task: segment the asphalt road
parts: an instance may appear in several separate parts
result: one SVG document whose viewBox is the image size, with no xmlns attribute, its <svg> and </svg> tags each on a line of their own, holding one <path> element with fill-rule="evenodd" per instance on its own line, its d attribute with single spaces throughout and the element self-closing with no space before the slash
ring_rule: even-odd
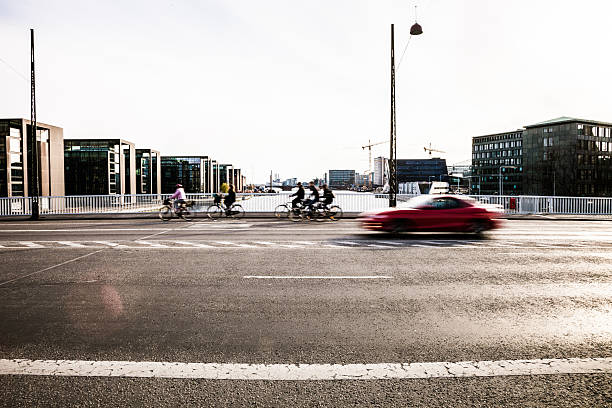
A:
<svg viewBox="0 0 612 408">
<path fill-rule="evenodd" d="M 279 364 L 360 364 L 582 358 L 612 357 L 612 221 L 508 220 L 504 228 L 481 236 L 457 234 L 407 234 L 392 236 L 361 231 L 355 221 L 295 223 L 272 220 L 161 222 L 152 219 L 19 222 L 0 222 L 0 359 L 18 359 Z M 0 375 L 1 406 L 129 406 L 519 406 L 612 406 L 612 374 L 567 374 L 551 375 L 320 381 L 278 381 Z"/>
</svg>

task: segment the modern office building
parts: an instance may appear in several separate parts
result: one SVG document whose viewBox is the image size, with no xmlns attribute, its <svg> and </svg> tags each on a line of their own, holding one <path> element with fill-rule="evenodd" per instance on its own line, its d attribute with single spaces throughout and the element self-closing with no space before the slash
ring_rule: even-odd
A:
<svg viewBox="0 0 612 408">
<path fill-rule="evenodd" d="M 436 181 L 446 181 L 448 175 L 446 163 L 445 159 L 435 158 L 429 159 L 397 159 L 397 175 L 398 183 L 415 182 L 426 182 L 431 180 Z"/>
<path fill-rule="evenodd" d="M 32 171 L 32 165 L 30 161 L 31 149 L 29 142 L 32 127 L 30 121 L 26 119 L 0 119 L 0 197 L 28 196 L 32 190 L 33 178 L 29 177 Z M 37 122 L 37 131 L 39 170 L 38 175 L 38 191 L 40 196 L 64 196 L 64 159 L 63 154 L 64 144 L 62 128 Z"/>
<path fill-rule="evenodd" d="M 136 149 L 136 162 L 135 166 L 136 176 L 136 194 L 161 194 L 161 165 L 160 154 L 158 151 L 150 149 Z"/>
<path fill-rule="evenodd" d="M 599 197 L 612 195 L 612 162 L 611 158 L 612 142 L 612 123 L 566 117 L 551 120 L 526 126 L 523 135 L 523 159 L 524 195 L 587 196 Z"/>
<path fill-rule="evenodd" d="M 228 184 L 233 183 L 233 166 L 230 164 L 219 164 L 218 166 L 219 178 L 220 184 L 226 183 Z"/>
<path fill-rule="evenodd" d="M 187 193 L 202 193 L 206 192 L 206 172 L 208 156 L 161 156 L 161 168 L 162 178 L 161 176 L 162 194 L 174 193 L 176 189 L 176 184 L 181 183 Z"/>
<path fill-rule="evenodd" d="M 136 194 L 136 156 L 135 147 L 133 143 L 120 139 L 65 139 L 64 144 L 64 167 L 65 189 L 66 195 L 85 195 Z"/>
<path fill-rule="evenodd" d="M 212 188 L 213 186 L 213 192 L 220 192 L 220 188 L 221 184 L 220 177 L 219 164 L 216 160 L 212 160 L 211 166 L 212 168 L 213 183 Z"/>
<path fill-rule="evenodd" d="M 562 196 L 612 196 L 612 163 L 610 151 L 612 147 L 612 123 L 564 117 L 554 119 L 527 126 L 523 129 L 496 134 L 474 137 L 472 143 L 472 156 L 473 170 L 471 186 L 472 193 L 488 194 Z"/>
<path fill-rule="evenodd" d="M 355 170 L 329 170 L 328 174 L 329 178 L 329 186 L 332 188 L 343 188 L 347 189 L 355 185 Z"/>
<path fill-rule="evenodd" d="M 388 160 L 383 157 L 376 157 L 374 160 L 373 179 L 373 183 L 374 187 L 378 187 L 383 186 L 388 182 Z"/>
<path fill-rule="evenodd" d="M 523 172 L 523 129 L 512 131 L 472 137 L 472 171 L 470 187 L 472 194 L 493 195 L 500 194 L 500 179 L 502 191 L 506 195 L 520 195 L 524 193 Z"/>
</svg>

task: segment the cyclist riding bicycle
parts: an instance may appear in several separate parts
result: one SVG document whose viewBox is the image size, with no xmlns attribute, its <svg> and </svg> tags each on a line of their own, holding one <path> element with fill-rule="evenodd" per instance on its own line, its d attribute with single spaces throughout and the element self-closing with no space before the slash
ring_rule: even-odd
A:
<svg viewBox="0 0 612 408">
<path fill-rule="evenodd" d="M 328 186 L 329 185 L 325 184 L 322 186 L 323 190 L 322 201 L 324 206 L 327 207 L 332 203 L 335 197 L 332 191 Z"/>
<path fill-rule="evenodd" d="M 229 213 L 229 210 L 231 206 L 235 203 L 236 199 L 236 195 L 233 184 L 230 184 L 229 187 L 227 195 L 224 198 L 224 202 L 226 209 L 226 213 L 230 214 Z"/>
<path fill-rule="evenodd" d="M 176 184 L 176 190 L 174 194 L 169 198 L 171 199 L 175 199 L 174 206 L 175 204 L 175 209 L 178 209 L 181 205 L 185 204 L 186 195 L 184 190 L 182 184 L 178 183 L 180 184 Z"/>
<path fill-rule="evenodd" d="M 320 197 L 319 191 L 317 189 L 314 184 L 315 183 L 311 181 L 309 184 L 310 195 L 311 193 L 310 199 L 305 202 L 304 205 L 308 207 L 311 212 L 313 204 L 318 202 Z"/>
<path fill-rule="evenodd" d="M 295 193 L 290 195 L 289 197 L 291 197 L 295 196 L 296 198 L 292 200 L 292 208 L 294 209 L 296 208 L 298 203 L 299 203 L 304 199 L 305 195 L 305 191 L 303 187 L 301 182 L 298 182 L 297 185 L 298 189 Z"/>
</svg>

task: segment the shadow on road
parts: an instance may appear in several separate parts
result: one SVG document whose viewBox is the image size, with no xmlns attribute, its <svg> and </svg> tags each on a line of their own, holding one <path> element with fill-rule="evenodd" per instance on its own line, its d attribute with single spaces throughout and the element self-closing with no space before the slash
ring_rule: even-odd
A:
<svg viewBox="0 0 612 408">
<path fill-rule="evenodd" d="M 353 239 L 385 241 L 383 240 L 394 241 L 440 241 L 441 243 L 445 241 L 484 241 L 494 239 L 485 233 L 478 234 L 470 233 L 442 233 L 438 232 L 434 233 L 414 232 L 416 233 L 384 233 L 366 234 L 368 233 L 355 234 L 350 237 Z"/>
</svg>

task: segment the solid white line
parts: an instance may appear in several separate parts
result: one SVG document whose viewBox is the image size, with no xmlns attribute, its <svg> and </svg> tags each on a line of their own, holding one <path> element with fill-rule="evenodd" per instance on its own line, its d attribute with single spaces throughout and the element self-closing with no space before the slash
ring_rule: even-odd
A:
<svg viewBox="0 0 612 408">
<path fill-rule="evenodd" d="M 56 265 L 51 266 L 38 271 L 33 272 L 7 281 L 1 282 L 0 285 L 1 286 L 8 284 L 27 277 L 44 272 L 49 270 L 78 260 L 92 255 L 102 251 L 105 249 L 101 249 L 96 251 L 95 251 L 78 257 L 61 263 Z"/>
<path fill-rule="evenodd" d="M 9 232 L 19 232 L 23 233 L 36 232 L 69 232 L 73 233 L 88 232 L 103 232 L 126 231 L 149 231 L 170 230 L 165 228 L 91 228 L 87 229 L 81 229 L 77 230 L 73 229 L 27 229 L 5 230 L 0 229 L 0 233 Z"/>
<path fill-rule="evenodd" d="M 276 275 L 277 276 L 267 275 L 248 275 L 242 277 L 245 279 L 393 279 L 393 276 L 312 276 L 306 275 L 298 276 Z"/>
<path fill-rule="evenodd" d="M 121 361 L 47 360 L 11 359 L 0 359 L 0 375 L 68 376 L 73 377 L 121 377 L 231 380 L 303 381 L 324 380 L 375 380 L 511 376 L 578 374 L 612 374 L 612 358 L 606 358 L 583 358 L 482 361 L 407 363 L 335 364 L 261 364 L 215 363 L 147 362 Z"/>
</svg>

